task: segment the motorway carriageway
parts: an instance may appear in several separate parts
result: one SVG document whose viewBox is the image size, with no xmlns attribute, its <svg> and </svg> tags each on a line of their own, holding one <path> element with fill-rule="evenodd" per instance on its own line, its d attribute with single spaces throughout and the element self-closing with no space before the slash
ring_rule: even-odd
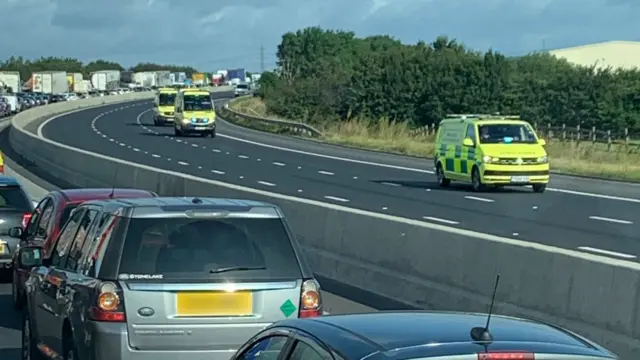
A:
<svg viewBox="0 0 640 360">
<path fill-rule="evenodd" d="M 640 185 L 553 175 L 550 187 L 544 194 L 535 194 L 528 188 L 504 188 L 482 193 L 473 193 L 467 186 L 454 184 L 450 189 L 439 189 L 432 171 L 433 163 L 429 160 L 351 149 L 254 131 L 219 121 L 217 138 L 173 137 L 173 127 L 154 127 L 150 101 L 96 108 L 61 116 L 41 125 L 38 131 L 42 136 L 67 145 L 116 158 L 201 177 L 269 191 L 486 233 L 634 261 L 640 257 Z"/>
<path fill-rule="evenodd" d="M 20 360 L 21 334 L 21 317 L 19 312 L 13 310 L 11 296 L 11 283 L 0 283 L 0 360 Z M 367 312 L 376 310 L 335 295 L 330 293 L 324 292 L 323 297 L 326 312 L 334 314 L 355 313 Z M 38 201 L 48 193 L 48 190 L 38 186 L 21 174 L 16 172 L 5 166 L 5 175 L 14 176 L 18 179 L 34 201 Z"/>
</svg>

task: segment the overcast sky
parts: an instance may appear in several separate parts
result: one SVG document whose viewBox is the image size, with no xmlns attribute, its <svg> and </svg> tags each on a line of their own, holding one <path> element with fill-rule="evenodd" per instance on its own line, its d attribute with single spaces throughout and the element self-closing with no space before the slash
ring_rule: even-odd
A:
<svg viewBox="0 0 640 360">
<path fill-rule="evenodd" d="M 245 67 L 251 70 L 260 70 L 260 47 L 264 46 L 266 68 L 275 66 L 275 51 L 283 33 L 314 25 L 330 28 L 354 30 L 358 35 L 389 34 L 405 42 L 431 41 L 441 34 L 455 38 L 476 49 L 485 50 L 491 47 L 510 55 L 517 55 L 544 48 L 557 48 L 610 40 L 640 40 L 640 0 L 340 0 L 50 0 L 0 0 L 0 60 L 12 55 L 22 55 L 30 58 L 44 56 L 72 56 L 85 61 L 100 58 L 118 61 L 126 66 L 141 62 L 188 64 L 205 71 L 229 67 Z"/>
</svg>

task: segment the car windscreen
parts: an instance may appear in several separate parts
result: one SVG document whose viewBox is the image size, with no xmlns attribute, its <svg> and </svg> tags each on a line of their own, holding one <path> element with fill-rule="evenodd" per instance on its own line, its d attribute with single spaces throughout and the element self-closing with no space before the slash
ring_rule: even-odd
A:
<svg viewBox="0 0 640 360">
<path fill-rule="evenodd" d="M 526 124 L 516 123 L 517 124 L 506 123 L 504 124 L 487 124 L 478 126 L 478 130 L 480 143 L 490 144 L 511 143 L 523 143 L 530 144 L 537 143 L 538 141 L 531 127 Z"/>
<path fill-rule="evenodd" d="M 210 95 L 197 95 L 194 94 L 190 95 L 184 95 L 184 111 L 213 111 L 213 104 Z"/>
<path fill-rule="evenodd" d="M 173 106 L 175 102 L 176 94 L 172 94 L 163 93 L 159 94 L 159 105 L 162 106 Z"/>
<path fill-rule="evenodd" d="M 189 281 L 254 281 L 299 279 L 301 275 L 300 265 L 287 231 L 281 219 L 267 218 L 236 218 L 214 219 L 172 218 L 134 218 L 129 221 L 118 274 L 131 274 L 162 275 L 164 280 Z"/>
<path fill-rule="evenodd" d="M 26 213 L 30 213 L 33 209 L 33 205 L 32 201 L 28 198 L 25 192 L 18 186 L 12 186 L 0 186 L 0 211 L 20 211 Z"/>
<path fill-rule="evenodd" d="M 58 223 L 60 229 L 62 229 L 62 228 L 69 218 L 72 212 L 79 204 L 71 204 L 66 206 L 63 210 Z"/>
</svg>

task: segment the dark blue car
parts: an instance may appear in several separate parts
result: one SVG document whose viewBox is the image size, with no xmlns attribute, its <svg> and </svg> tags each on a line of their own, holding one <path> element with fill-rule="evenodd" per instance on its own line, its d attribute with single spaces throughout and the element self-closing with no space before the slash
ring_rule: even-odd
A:
<svg viewBox="0 0 640 360">
<path fill-rule="evenodd" d="M 325 316 L 309 319 L 284 320 L 269 326 L 242 346 L 232 359 L 253 360 L 261 359 L 276 360 L 365 360 L 401 360 L 405 359 L 446 360 L 588 360 L 620 359 L 602 347 L 574 333 L 549 324 L 505 316 L 493 315 L 488 331 L 492 340 L 480 340 L 470 332 L 474 328 L 483 331 L 487 320 L 487 314 L 417 311 L 413 312 L 381 312 L 377 313 Z"/>
</svg>

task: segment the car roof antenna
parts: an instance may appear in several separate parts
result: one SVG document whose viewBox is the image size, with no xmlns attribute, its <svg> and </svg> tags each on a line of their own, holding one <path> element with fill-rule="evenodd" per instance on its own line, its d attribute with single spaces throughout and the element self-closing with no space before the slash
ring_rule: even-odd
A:
<svg viewBox="0 0 640 360">
<path fill-rule="evenodd" d="M 115 195 L 116 182 L 117 178 L 118 168 L 116 168 L 114 173 L 114 177 L 112 183 L 112 187 L 110 195 L 109 193 L 109 198 L 112 199 Z"/>
<path fill-rule="evenodd" d="M 496 296 L 497 291 L 500 279 L 500 274 L 496 274 L 496 279 L 487 317 L 487 321 L 485 327 L 476 327 L 472 328 L 470 334 L 472 339 L 477 342 L 488 343 L 486 344 L 493 342 L 493 337 L 489 330 L 490 323 L 491 319 Z"/>
</svg>

